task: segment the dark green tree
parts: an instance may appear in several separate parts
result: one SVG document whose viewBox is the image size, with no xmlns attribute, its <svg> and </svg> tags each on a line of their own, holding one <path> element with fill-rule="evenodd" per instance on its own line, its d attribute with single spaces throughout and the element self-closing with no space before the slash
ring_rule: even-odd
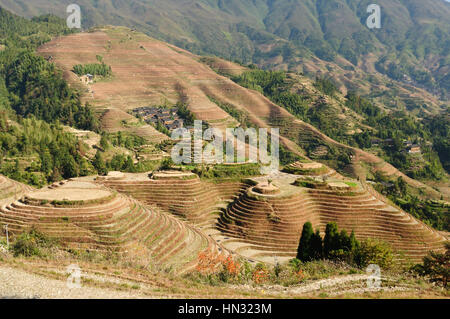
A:
<svg viewBox="0 0 450 319">
<path fill-rule="evenodd" d="M 99 175 L 106 175 L 108 172 L 106 165 L 106 164 L 100 151 L 97 150 L 93 163 L 94 169 L 95 167 Z"/>
<path fill-rule="evenodd" d="M 339 244 L 338 249 L 341 249 L 346 252 L 351 252 L 352 248 L 351 246 L 351 242 L 350 238 L 347 233 L 346 230 L 342 230 L 339 235 Z"/>
<path fill-rule="evenodd" d="M 323 256 L 323 242 L 320 233 L 319 229 L 317 229 L 315 235 L 314 233 L 311 239 L 311 255 L 312 259 L 317 260 L 322 258 Z"/>
<path fill-rule="evenodd" d="M 339 249 L 340 236 L 338 231 L 338 227 L 336 223 L 335 222 L 331 222 L 326 225 L 326 227 L 324 241 L 324 257 L 328 258 L 330 255 L 331 251 Z"/>
<path fill-rule="evenodd" d="M 297 256 L 297 260 L 298 259 L 302 261 L 310 261 L 312 258 L 312 239 L 314 235 L 314 234 L 311 222 L 306 222 L 303 226 L 302 232 L 298 248 Z"/>
<path fill-rule="evenodd" d="M 109 143 L 107 138 L 105 134 L 102 134 L 101 137 L 100 142 L 100 146 L 101 146 L 103 150 L 107 150 L 109 147 Z"/>
</svg>

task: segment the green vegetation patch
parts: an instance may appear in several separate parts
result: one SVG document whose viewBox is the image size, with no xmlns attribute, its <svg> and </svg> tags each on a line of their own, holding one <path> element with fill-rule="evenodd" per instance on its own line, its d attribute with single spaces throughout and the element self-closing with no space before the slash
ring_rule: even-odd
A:
<svg viewBox="0 0 450 319">
<path fill-rule="evenodd" d="M 79 76 L 81 76 L 89 74 L 94 76 L 109 77 L 112 75 L 112 71 L 111 67 L 102 62 L 103 63 L 85 64 L 83 65 L 79 64 L 74 66 L 73 68 L 73 72 Z"/>
<path fill-rule="evenodd" d="M 301 187 L 309 188 L 314 189 L 326 189 L 328 188 L 328 184 L 326 182 L 320 181 L 315 180 L 311 178 L 298 178 L 293 184 L 293 185 Z"/>
<path fill-rule="evenodd" d="M 45 256 L 45 250 L 53 247 L 57 245 L 57 241 L 47 236 L 41 232 L 33 228 L 32 229 L 19 235 L 14 241 L 10 249 L 13 253 L 15 257 L 20 256 L 29 257 L 36 256 L 41 257 Z"/>
<path fill-rule="evenodd" d="M 313 175 L 311 176 L 327 174 L 326 173 L 328 172 L 328 168 L 325 166 L 318 168 L 309 169 L 291 166 L 287 166 L 283 168 L 283 172 L 284 172 L 297 175 Z"/>
</svg>

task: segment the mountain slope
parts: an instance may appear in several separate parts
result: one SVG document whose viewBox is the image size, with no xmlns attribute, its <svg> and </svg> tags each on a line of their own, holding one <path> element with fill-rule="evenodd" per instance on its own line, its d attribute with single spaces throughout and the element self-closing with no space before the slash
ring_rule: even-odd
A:
<svg viewBox="0 0 450 319">
<path fill-rule="evenodd" d="M 369 30 L 365 24 L 368 14 L 365 9 L 371 2 L 367 0 L 279 0 L 275 1 L 263 0 L 206 0 L 200 1 L 170 0 L 166 1 L 148 0 L 118 1 L 106 1 L 80 0 L 79 4 L 82 8 L 84 28 L 94 25 L 110 24 L 132 26 L 153 36 L 194 52 L 212 54 L 245 62 L 255 62 L 264 67 L 297 70 L 307 73 L 321 72 L 330 76 L 345 89 L 356 89 L 390 107 L 403 107 L 415 112 L 437 112 L 442 103 L 447 103 L 449 89 L 450 29 L 448 19 L 450 4 L 442 0 L 381 0 L 377 2 L 382 7 L 382 29 Z M 31 16 L 44 12 L 52 12 L 66 17 L 65 8 L 71 1 L 37 0 L 32 3 L 22 0 L 1 0 L 0 5 L 22 15 Z M 399 91 L 397 102 L 391 103 L 392 97 L 387 90 L 393 87 Z"/>
<path fill-rule="evenodd" d="M 121 126 L 120 120 L 127 120 L 131 116 L 125 112 L 137 107 L 149 105 L 161 105 L 167 102 L 175 104 L 179 100 L 189 103 L 191 112 L 199 119 L 207 121 L 223 128 L 236 122 L 229 115 L 209 100 L 199 88 L 203 82 L 216 81 L 217 77 L 213 73 L 213 78 L 209 79 L 210 69 L 196 60 L 196 57 L 189 53 L 125 28 L 106 28 L 99 32 L 77 34 L 69 37 L 61 38 L 46 44 L 37 50 L 40 54 L 47 57 L 51 56 L 54 62 L 64 70 L 66 78 L 74 84 L 79 85 L 79 78 L 71 71 L 74 65 L 92 63 L 96 61 L 96 55 L 101 55 L 104 62 L 112 67 L 113 75 L 112 79 L 97 82 L 90 85 L 90 93 L 85 94 L 83 99 L 100 111 L 107 113 L 103 117 L 103 127 L 109 131 L 114 131 Z M 108 122 L 110 118 L 114 123 Z"/>
<path fill-rule="evenodd" d="M 171 103 L 176 103 L 180 99 L 184 100 L 192 112 L 200 119 L 207 121 L 210 125 L 222 128 L 229 125 L 237 125 L 236 121 L 223 111 L 219 104 L 228 104 L 234 109 L 246 113 L 253 124 L 260 127 L 279 127 L 284 145 L 293 152 L 300 154 L 306 154 L 305 148 L 324 146 L 336 152 L 334 156 L 345 154 L 353 156 L 353 162 L 342 169 L 354 176 L 358 175 L 361 165 L 368 166 L 372 172 L 382 171 L 389 175 L 403 176 L 406 181 L 416 188 L 423 188 L 433 196 L 438 196 L 437 192 L 421 183 L 407 177 L 378 157 L 358 149 L 336 142 L 312 126 L 296 118 L 285 109 L 274 103 L 257 91 L 246 89 L 227 78 L 219 75 L 203 63 L 203 59 L 190 53 L 122 27 L 107 27 L 95 32 L 83 33 L 56 39 L 41 47 L 39 53 L 45 56 L 51 55 L 55 63 L 64 70 L 71 84 L 80 82 L 70 71 L 75 63 L 87 63 L 98 54 L 102 55 L 105 62 L 112 67 L 114 78 L 105 82 L 92 84 L 93 95 L 89 94 L 83 95 L 95 107 L 104 107 L 105 103 L 119 114 L 124 114 L 127 109 L 135 107 L 160 103 L 163 96 Z M 110 43 L 110 48 L 107 53 L 104 45 Z M 139 62 L 134 58 L 139 53 Z"/>
</svg>

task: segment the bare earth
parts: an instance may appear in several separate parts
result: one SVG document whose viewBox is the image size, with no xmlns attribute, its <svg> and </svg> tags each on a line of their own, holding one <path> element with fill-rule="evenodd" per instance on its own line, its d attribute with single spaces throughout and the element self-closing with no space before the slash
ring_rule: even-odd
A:
<svg viewBox="0 0 450 319">
<path fill-rule="evenodd" d="M 0 298 L 32 298 L 55 299 L 79 299 L 100 298 L 104 299 L 141 298 L 144 296 L 138 293 L 123 292 L 111 289 L 81 286 L 81 288 L 68 288 L 67 282 L 60 280 L 50 279 L 37 275 L 28 273 L 22 270 L 13 268 L 6 266 L 0 266 Z"/>
</svg>

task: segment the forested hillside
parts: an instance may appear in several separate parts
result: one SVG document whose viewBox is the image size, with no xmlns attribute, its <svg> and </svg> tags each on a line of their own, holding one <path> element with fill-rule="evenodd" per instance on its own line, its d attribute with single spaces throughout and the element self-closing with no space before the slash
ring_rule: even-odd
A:
<svg viewBox="0 0 450 319">
<path fill-rule="evenodd" d="M 12 111 L 19 116 L 33 115 L 37 118 L 49 122 L 59 120 L 63 123 L 83 129 L 94 130 L 98 129 L 96 121 L 89 108 L 81 104 L 78 93 L 69 88 L 67 84 L 63 79 L 60 71 L 56 69 L 54 65 L 43 58 L 35 55 L 34 50 L 43 43 L 50 40 L 52 36 L 67 34 L 73 32 L 66 27 L 62 19 L 48 15 L 36 18 L 31 21 L 15 16 L 0 7 L 0 29 L 1 34 L 0 43 L 5 47 L 0 53 L 0 91 L 3 92 L 0 108 L 5 111 Z"/>
<path fill-rule="evenodd" d="M 97 130 L 97 123 L 88 106 L 84 106 L 80 102 L 78 94 L 70 89 L 55 66 L 33 52 L 36 47 L 50 40 L 52 36 L 70 33 L 62 19 L 48 15 L 28 20 L 18 17 L 0 8 L 0 42 L 3 46 L 0 56 L 0 89 L 1 93 L 0 108 L 0 173 L 32 185 L 40 186 L 52 181 L 77 176 L 92 171 L 83 155 L 83 147 L 73 135 L 64 132 L 59 122 L 85 129 Z"/>
<path fill-rule="evenodd" d="M 87 155 L 91 150 L 82 140 L 67 132 L 62 124 L 85 130 L 100 132 L 99 124 L 90 107 L 81 103 L 79 91 L 72 90 L 62 76 L 62 72 L 51 62 L 35 54 L 35 49 L 55 36 L 73 33 L 67 28 L 64 20 L 52 15 L 46 15 L 28 20 L 14 15 L 0 7 L 0 44 L 2 48 L 0 52 L 0 173 L 21 182 L 40 187 L 50 182 L 73 177 L 106 172 L 109 168 L 133 171 L 141 166 L 135 166 L 130 157 L 113 148 L 123 146 L 114 142 L 114 136 L 108 137 L 103 135 L 100 142 L 104 151 L 111 148 L 110 161 L 99 152 L 95 157 Z M 138 143 L 131 137 L 123 136 L 124 146 L 132 148 Z"/>
<path fill-rule="evenodd" d="M 390 113 L 382 111 L 367 100 L 351 91 L 343 98 L 331 81 L 325 78 L 317 78 L 313 84 L 315 90 L 301 84 L 302 77 L 281 71 L 267 71 L 255 69 L 231 78 L 236 82 L 245 87 L 259 91 L 300 119 L 311 124 L 330 137 L 342 143 L 362 149 L 368 149 L 379 155 L 406 174 L 415 179 L 430 180 L 439 180 L 445 178 L 445 172 L 443 166 L 448 170 L 449 151 L 448 146 L 450 122 L 448 116 L 429 116 L 423 121 L 419 121 L 405 112 Z M 408 154 L 407 142 L 421 145 L 421 155 Z M 314 156 L 311 151 L 307 156 Z M 379 141 L 389 141 L 384 143 Z"/>
</svg>

